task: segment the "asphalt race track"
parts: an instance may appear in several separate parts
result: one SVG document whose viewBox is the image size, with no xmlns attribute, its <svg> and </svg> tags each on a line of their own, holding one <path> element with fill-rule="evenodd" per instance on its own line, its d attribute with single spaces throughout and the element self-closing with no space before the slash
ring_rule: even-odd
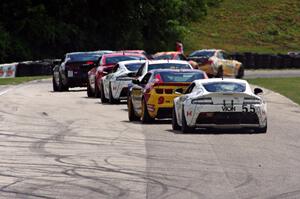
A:
<svg viewBox="0 0 300 199">
<path fill-rule="evenodd" d="M 1 92 L 0 101 L 1 105 L 0 110 L 0 198 L 86 198 L 90 199 L 97 198 L 145 198 L 149 199 L 164 198 L 234 199 L 238 198 L 291 199 L 300 198 L 300 107 L 281 95 L 266 91 L 264 96 L 268 102 L 268 124 L 269 128 L 267 134 L 254 134 L 236 131 L 214 132 L 198 132 L 185 135 L 172 131 L 170 121 L 160 121 L 155 124 L 143 125 L 139 123 L 128 123 L 126 104 L 112 105 L 102 105 L 99 99 L 87 99 L 85 90 L 73 89 L 69 92 L 52 93 L 52 86 L 50 80 L 43 80 L 11 88 L 8 92 Z"/>
</svg>

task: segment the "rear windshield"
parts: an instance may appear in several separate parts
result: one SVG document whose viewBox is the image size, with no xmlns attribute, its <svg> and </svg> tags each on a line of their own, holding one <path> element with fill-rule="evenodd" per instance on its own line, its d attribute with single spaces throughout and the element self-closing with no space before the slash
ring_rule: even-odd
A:
<svg viewBox="0 0 300 199">
<path fill-rule="evenodd" d="M 106 64 L 115 64 L 122 61 L 137 60 L 145 60 L 145 58 L 140 56 L 116 56 L 112 57 L 107 57 L 106 60 Z"/>
<path fill-rule="evenodd" d="M 76 54 L 70 54 L 66 56 L 71 60 L 69 61 L 76 62 L 92 61 L 97 61 L 101 55 L 100 53 L 80 53 Z"/>
<path fill-rule="evenodd" d="M 188 64 L 182 64 L 168 63 L 165 63 L 161 64 L 149 64 L 148 69 L 149 71 L 155 69 L 192 69 L 190 65 Z"/>
<path fill-rule="evenodd" d="M 242 83 L 223 82 L 222 82 L 216 82 L 212 83 L 209 83 L 203 84 L 204 88 L 209 92 L 244 92 L 246 89 L 246 85 Z"/>
<path fill-rule="evenodd" d="M 171 54 L 164 54 L 166 55 L 155 56 L 154 59 L 157 60 L 162 60 L 173 59 L 173 55 Z"/>
<path fill-rule="evenodd" d="M 137 71 L 143 63 L 133 63 L 129 64 L 125 64 L 125 67 L 130 71 Z"/>
<path fill-rule="evenodd" d="M 205 77 L 203 73 L 197 71 L 193 72 L 180 72 L 168 71 L 164 71 L 162 72 L 158 72 L 157 75 L 159 75 L 163 82 L 191 82 L 198 79 L 204 79 Z"/>
<path fill-rule="evenodd" d="M 192 53 L 188 56 L 191 57 L 212 57 L 214 55 L 215 51 L 196 51 Z"/>
</svg>

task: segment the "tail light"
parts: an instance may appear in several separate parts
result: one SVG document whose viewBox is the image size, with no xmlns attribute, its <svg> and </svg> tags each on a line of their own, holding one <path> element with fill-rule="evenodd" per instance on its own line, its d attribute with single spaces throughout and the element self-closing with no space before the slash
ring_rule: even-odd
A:
<svg viewBox="0 0 300 199">
<path fill-rule="evenodd" d="M 194 99 L 192 100 L 192 104 L 213 104 L 212 99 L 210 98 L 196 98 L 198 99 Z"/>
<path fill-rule="evenodd" d="M 163 104 L 164 102 L 164 97 L 160 96 L 158 99 L 158 104 Z"/>
<path fill-rule="evenodd" d="M 173 89 L 165 89 L 165 93 L 168 94 L 172 94 L 173 93 Z"/>
<path fill-rule="evenodd" d="M 208 59 L 207 62 L 207 64 L 212 65 L 213 64 L 213 60 Z"/>
<path fill-rule="evenodd" d="M 159 94 L 163 94 L 163 89 L 155 89 L 156 93 Z"/>
<path fill-rule="evenodd" d="M 93 65 L 95 63 L 92 61 L 87 61 L 86 64 L 89 65 Z"/>
</svg>

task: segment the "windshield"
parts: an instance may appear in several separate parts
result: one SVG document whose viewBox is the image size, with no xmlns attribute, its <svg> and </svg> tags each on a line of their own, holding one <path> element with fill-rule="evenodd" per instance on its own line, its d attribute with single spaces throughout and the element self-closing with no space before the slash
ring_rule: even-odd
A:
<svg viewBox="0 0 300 199">
<path fill-rule="evenodd" d="M 192 53 L 188 56 L 191 57 L 212 57 L 214 55 L 215 51 L 196 51 Z"/>
<path fill-rule="evenodd" d="M 133 63 L 129 64 L 125 64 L 125 67 L 130 71 L 137 71 L 143 63 Z"/>
<path fill-rule="evenodd" d="M 166 71 L 162 71 L 164 72 L 160 72 L 156 73 L 159 74 L 163 82 L 191 82 L 198 79 L 203 79 L 205 78 L 203 73 L 198 71 L 192 72 L 182 72 Z"/>
<path fill-rule="evenodd" d="M 156 60 L 164 60 L 173 59 L 173 55 L 171 54 L 166 54 L 162 55 L 156 56 L 153 58 Z"/>
<path fill-rule="evenodd" d="M 122 61 L 137 60 L 145 60 L 145 58 L 140 56 L 116 56 L 112 57 L 107 57 L 106 60 L 106 64 L 115 64 Z"/>
<path fill-rule="evenodd" d="M 224 82 L 212 82 L 214 83 L 209 83 L 203 84 L 204 88 L 209 92 L 244 92 L 246 89 L 246 85 L 244 83 L 240 83 Z"/>
<path fill-rule="evenodd" d="M 77 53 L 79 54 L 75 53 L 77 54 L 70 54 L 66 56 L 70 59 L 70 61 L 74 62 L 78 62 L 93 61 L 97 61 L 101 55 L 100 53 Z"/>
<path fill-rule="evenodd" d="M 161 64 L 149 64 L 148 69 L 149 71 L 155 69 L 192 69 L 189 64 L 180 64 L 176 63 L 178 64 L 172 63 L 163 63 Z"/>
</svg>

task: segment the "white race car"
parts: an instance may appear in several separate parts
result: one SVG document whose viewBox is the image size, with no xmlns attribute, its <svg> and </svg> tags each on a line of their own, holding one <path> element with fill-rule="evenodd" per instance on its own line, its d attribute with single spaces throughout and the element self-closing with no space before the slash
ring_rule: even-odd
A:
<svg viewBox="0 0 300 199">
<path fill-rule="evenodd" d="M 120 99 L 126 99 L 127 97 L 128 90 L 128 86 L 132 81 L 133 77 L 142 64 L 143 64 L 147 61 L 144 60 L 133 60 L 129 61 L 125 61 L 119 62 L 114 67 L 112 73 L 111 73 L 107 75 L 102 78 L 103 81 L 104 97 L 109 100 L 110 103 L 116 103 L 120 101 Z"/>
<path fill-rule="evenodd" d="M 255 88 L 253 93 L 247 81 L 236 79 L 223 79 L 217 78 L 215 79 L 210 79 L 196 80 L 189 86 L 184 94 L 174 99 L 174 105 L 172 117 L 172 126 L 173 130 L 182 130 L 183 133 L 187 133 L 192 131 L 196 128 L 219 128 L 223 129 L 228 128 L 243 128 L 252 129 L 258 133 L 266 133 L 267 129 L 267 109 L 265 101 L 257 94 L 264 92 L 259 88 Z M 176 92 L 180 93 L 182 92 L 179 88 Z"/>
</svg>

